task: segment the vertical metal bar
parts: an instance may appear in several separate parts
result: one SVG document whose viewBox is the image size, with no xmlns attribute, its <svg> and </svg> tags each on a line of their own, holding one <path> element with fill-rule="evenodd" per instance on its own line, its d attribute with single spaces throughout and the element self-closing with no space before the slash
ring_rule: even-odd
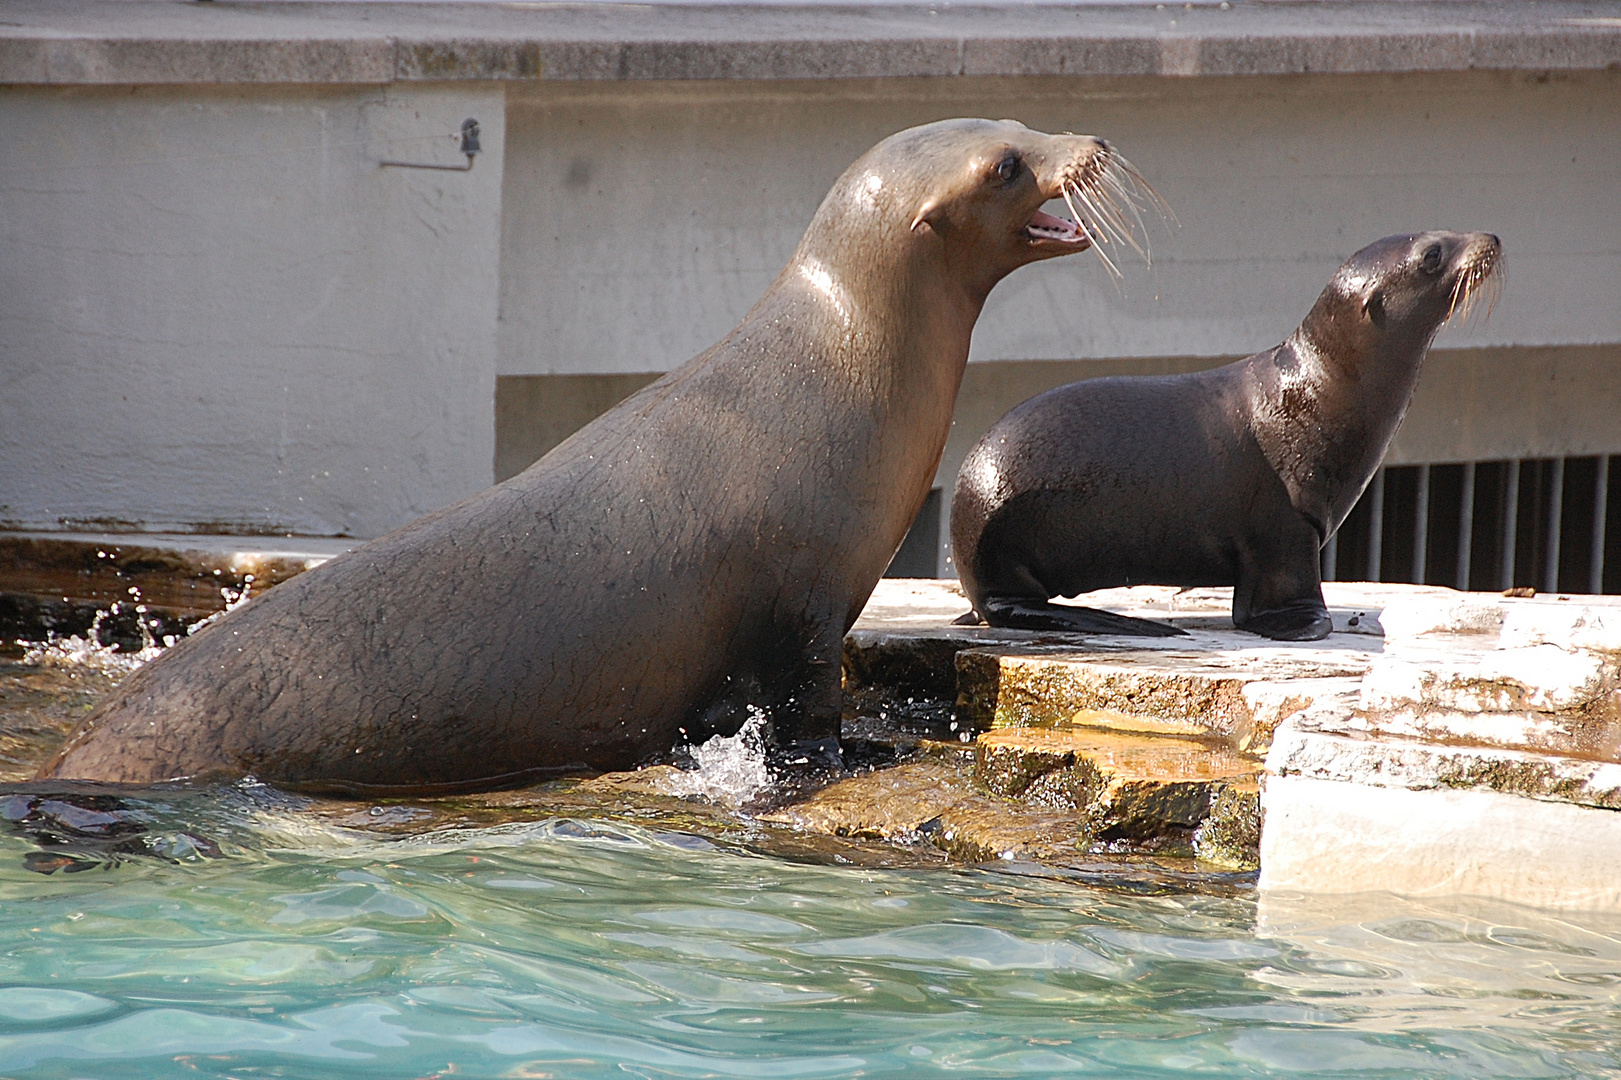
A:
<svg viewBox="0 0 1621 1080">
<path fill-rule="evenodd" d="M 1607 499 L 1610 458 L 1601 454 L 1597 459 L 1591 549 L 1589 568 L 1589 593 L 1602 594 L 1605 550 Z"/>
<path fill-rule="evenodd" d="M 1386 470 L 1381 466 L 1375 473 L 1369 489 L 1370 504 L 1368 554 L 1368 572 L 1370 581 L 1377 582 L 1382 581 L 1382 537 Z"/>
<path fill-rule="evenodd" d="M 1517 544 L 1517 522 L 1520 474 L 1520 461 L 1516 459 L 1505 463 L 1505 487 L 1503 501 L 1503 522 L 1501 534 L 1500 565 L 1500 588 L 1505 591 L 1514 587 L 1516 548 Z"/>
<path fill-rule="evenodd" d="M 1414 532 L 1413 539 L 1413 564 L 1412 579 L 1415 584 L 1425 584 L 1427 569 L 1427 541 L 1431 470 L 1428 464 L 1418 466 Z"/>
<path fill-rule="evenodd" d="M 1458 524 L 1458 564 L 1456 587 L 1463 592 L 1469 590 L 1472 547 L 1472 532 L 1476 479 L 1476 463 L 1472 461 L 1464 463 Z"/>
<path fill-rule="evenodd" d="M 1335 581 L 1337 570 L 1337 554 L 1338 530 L 1330 536 L 1322 549 L 1321 560 L 1321 581 Z"/>
<path fill-rule="evenodd" d="M 1544 564 L 1543 591 L 1556 594 L 1559 590 L 1559 580 L 1563 487 L 1565 459 L 1561 457 L 1552 460 L 1549 465 L 1549 492 L 1547 524 L 1547 543 Z"/>
</svg>

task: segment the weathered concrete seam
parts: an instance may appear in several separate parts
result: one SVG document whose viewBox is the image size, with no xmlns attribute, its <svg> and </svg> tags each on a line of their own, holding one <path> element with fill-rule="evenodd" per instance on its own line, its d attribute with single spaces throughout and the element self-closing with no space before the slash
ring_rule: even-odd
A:
<svg viewBox="0 0 1621 1080">
<path fill-rule="evenodd" d="M 107 37 L 27 28 L 0 36 L 0 84 L 93 85 L 222 83 L 375 84 L 399 81 L 570 81 L 819 80 L 890 77 L 1014 76 L 1135 76 L 1190 77 L 1528 70 L 1593 70 L 1621 67 L 1621 26 L 1543 26 L 1405 31 L 1393 29 L 1286 35 L 1164 33 L 1069 36 L 934 35 L 902 32 L 861 37 L 763 33 L 754 38 L 556 38 L 469 34 L 455 36 L 335 34 L 329 37 Z"/>
</svg>

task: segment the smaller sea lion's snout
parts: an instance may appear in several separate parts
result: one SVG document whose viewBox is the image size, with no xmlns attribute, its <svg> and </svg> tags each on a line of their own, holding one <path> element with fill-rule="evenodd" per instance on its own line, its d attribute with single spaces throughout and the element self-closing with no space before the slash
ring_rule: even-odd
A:
<svg viewBox="0 0 1621 1080">
<path fill-rule="evenodd" d="M 1503 277 L 1500 271 L 1502 263 L 1502 243 L 1494 233 L 1476 232 L 1464 234 L 1450 262 L 1450 293 L 1447 319 L 1458 316 L 1466 320 L 1476 304 L 1483 296 L 1488 317 L 1501 291 Z"/>
</svg>

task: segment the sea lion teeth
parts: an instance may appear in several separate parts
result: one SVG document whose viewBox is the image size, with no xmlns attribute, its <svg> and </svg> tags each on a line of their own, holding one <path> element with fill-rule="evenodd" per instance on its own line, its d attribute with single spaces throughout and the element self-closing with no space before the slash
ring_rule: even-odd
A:
<svg viewBox="0 0 1621 1080">
<path fill-rule="evenodd" d="M 1298 329 L 1278 346 L 1225 367 L 1180 376 L 1099 378 L 1062 386 L 1024 402 L 1002 417 L 969 453 L 958 476 L 950 519 L 955 563 L 974 611 L 992 625 L 1027 629 L 1159 635 L 1178 632 L 1162 625 L 1048 601 L 1120 585 L 1234 586 L 1233 619 L 1237 626 L 1279 640 L 1324 638 L 1332 626 L 1321 592 L 1318 551 L 1343 521 L 1377 468 L 1410 402 L 1428 346 L 1443 323 L 1483 299 L 1489 307 L 1501 282 L 1501 243 L 1493 234 L 1431 232 L 1387 237 L 1360 250 L 1338 270 Z"/>
<path fill-rule="evenodd" d="M 1080 243 L 1090 243 L 1090 238 L 1084 230 L 1075 223 L 1038 210 L 1033 218 L 1025 227 L 1025 232 L 1033 238 L 1066 241 Z"/>
<path fill-rule="evenodd" d="M 586 426 L 522 474 L 298 576 L 206 627 L 133 675 L 73 733 L 43 775 L 135 783 L 219 773 L 314 789 L 443 791 L 517 784 L 567 771 L 624 769 L 668 754 L 676 740 L 736 732 L 752 709 L 765 713 L 780 760 L 837 760 L 842 640 L 927 497 L 948 432 L 975 322 L 992 287 L 1019 266 L 1085 249 L 1085 243 L 1022 234 L 1069 178 L 1107 175 L 1109 148 L 1089 136 L 1048 136 L 1012 122 L 955 119 L 900 132 L 867 152 L 831 188 L 784 271 L 725 339 Z"/>
</svg>

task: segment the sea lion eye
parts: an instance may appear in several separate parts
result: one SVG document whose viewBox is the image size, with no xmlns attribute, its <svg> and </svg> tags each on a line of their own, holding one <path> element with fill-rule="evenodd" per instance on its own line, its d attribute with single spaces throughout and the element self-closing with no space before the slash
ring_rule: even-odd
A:
<svg viewBox="0 0 1621 1080">
<path fill-rule="evenodd" d="M 997 167 L 997 174 L 1002 182 L 1008 183 L 1017 178 L 1020 172 L 1021 162 L 1017 155 L 1009 154 L 1000 161 Z"/>
<path fill-rule="evenodd" d="M 1427 273 L 1435 273 L 1440 269 L 1442 261 L 1442 247 L 1437 244 L 1429 247 L 1424 253 L 1421 260 L 1421 268 Z"/>
</svg>

